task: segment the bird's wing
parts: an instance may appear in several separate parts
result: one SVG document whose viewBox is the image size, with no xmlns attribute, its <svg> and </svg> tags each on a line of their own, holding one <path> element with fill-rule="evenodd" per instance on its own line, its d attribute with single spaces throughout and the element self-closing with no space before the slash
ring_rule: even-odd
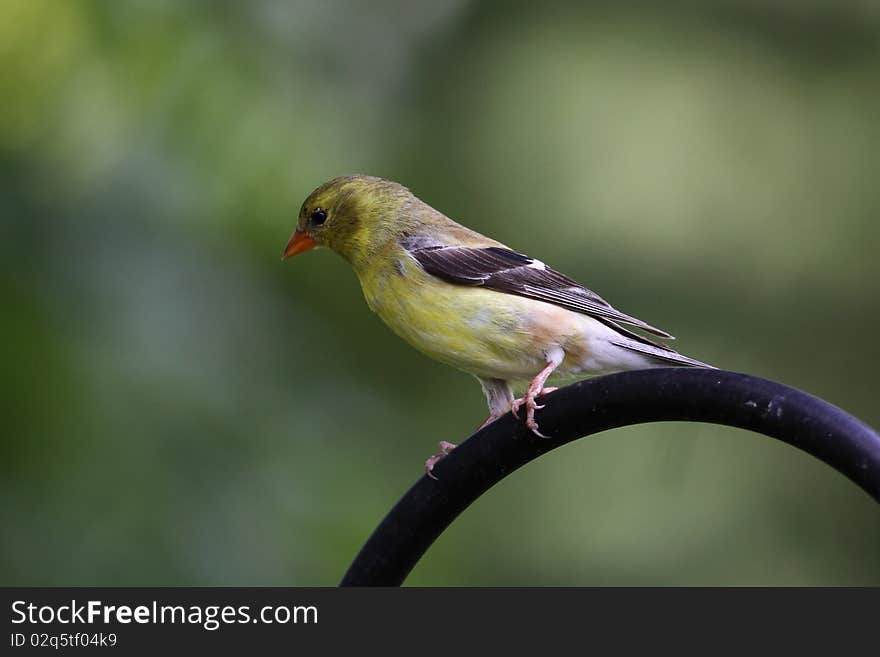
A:
<svg viewBox="0 0 880 657">
<path fill-rule="evenodd" d="M 403 245 L 427 273 L 453 284 L 484 287 L 506 293 L 539 300 L 594 317 L 614 329 L 631 337 L 636 335 L 613 323 L 618 322 L 634 326 L 663 338 L 673 338 L 670 334 L 615 309 L 597 294 L 537 260 L 502 247 L 475 248 L 430 244 L 414 241 Z M 664 350 L 668 348 L 645 341 Z"/>
</svg>

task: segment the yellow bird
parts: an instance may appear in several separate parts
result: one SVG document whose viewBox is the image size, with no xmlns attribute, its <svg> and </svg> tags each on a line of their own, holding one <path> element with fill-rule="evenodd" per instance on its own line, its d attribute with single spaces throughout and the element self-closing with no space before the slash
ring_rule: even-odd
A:
<svg viewBox="0 0 880 657">
<path fill-rule="evenodd" d="M 360 281 L 367 304 L 396 334 L 428 356 L 476 376 L 486 396 L 490 414 L 483 427 L 511 410 L 516 417 L 525 406 L 525 423 L 532 432 L 541 436 L 535 417 L 538 397 L 555 389 L 544 386 L 551 374 L 571 376 L 664 366 L 712 367 L 621 326 L 631 326 L 661 338 L 672 338 L 668 333 L 613 308 L 597 294 L 541 262 L 463 226 L 421 201 L 401 184 L 375 177 L 357 175 L 335 178 L 315 189 L 302 204 L 296 229 L 283 251 L 284 259 L 319 246 L 329 247 L 350 263 Z M 510 381 L 530 381 L 523 398 L 514 399 Z M 426 461 L 426 472 L 455 445 L 443 441 L 440 452 Z"/>
</svg>

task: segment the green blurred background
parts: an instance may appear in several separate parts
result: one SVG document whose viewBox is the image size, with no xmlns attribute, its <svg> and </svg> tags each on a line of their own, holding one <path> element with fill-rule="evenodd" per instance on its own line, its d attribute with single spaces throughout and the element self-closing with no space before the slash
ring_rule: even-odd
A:
<svg viewBox="0 0 880 657">
<path fill-rule="evenodd" d="M 597 290 L 618 307 L 673 332 L 688 355 L 809 390 L 878 427 L 880 184 L 880 3 L 855 0 L 619 2 L 254 1 L 228 2 L 7 0 L 0 5 L 0 289 L 3 435 L 0 444 L 0 583 L 7 585 L 334 585 L 379 519 L 418 476 L 439 439 L 458 441 L 485 418 L 484 400 L 476 381 L 412 351 L 369 312 L 348 265 L 326 250 L 281 263 L 279 256 L 305 195 L 330 176 L 360 172 L 396 179 L 452 217 L 546 261 Z M 875 502 L 842 476 L 792 448 L 753 434 L 705 425 L 665 424 L 618 430 L 560 449 L 498 485 L 457 520 L 420 563 L 407 583 L 449 585 L 880 584 L 880 519 Z"/>
</svg>

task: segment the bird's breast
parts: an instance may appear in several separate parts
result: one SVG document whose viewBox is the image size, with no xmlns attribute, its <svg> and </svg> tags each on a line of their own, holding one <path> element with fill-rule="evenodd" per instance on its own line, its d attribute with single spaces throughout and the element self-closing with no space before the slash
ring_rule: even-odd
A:
<svg viewBox="0 0 880 657">
<path fill-rule="evenodd" d="M 544 366 L 546 352 L 559 344 L 561 326 L 554 310 L 561 310 L 543 303 L 478 287 L 452 285 L 428 275 L 417 263 L 404 254 L 383 268 L 359 275 L 367 303 L 394 332 L 417 349 L 442 362 L 481 377 L 508 379 L 529 379 Z M 542 317 L 539 312 L 552 308 L 553 317 Z"/>
</svg>

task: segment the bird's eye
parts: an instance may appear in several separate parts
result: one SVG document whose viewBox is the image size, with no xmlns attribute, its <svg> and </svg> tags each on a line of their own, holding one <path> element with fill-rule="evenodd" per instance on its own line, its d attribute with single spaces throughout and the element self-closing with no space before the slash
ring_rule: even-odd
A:
<svg viewBox="0 0 880 657">
<path fill-rule="evenodd" d="M 315 225 L 322 225 L 326 221 L 327 217 L 327 213 L 324 209 L 320 208 L 315 208 L 311 213 L 310 218 L 311 222 Z"/>
</svg>

